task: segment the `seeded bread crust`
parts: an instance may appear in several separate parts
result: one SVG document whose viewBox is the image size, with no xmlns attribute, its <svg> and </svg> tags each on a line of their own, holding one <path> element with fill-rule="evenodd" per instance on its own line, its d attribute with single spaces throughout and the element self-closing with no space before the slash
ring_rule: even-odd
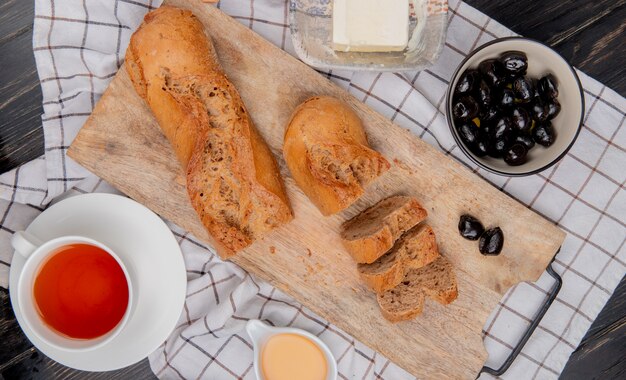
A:
<svg viewBox="0 0 626 380">
<path fill-rule="evenodd" d="M 456 277 L 451 264 L 445 257 L 441 256 L 429 265 L 417 269 L 413 269 L 409 270 L 400 284 L 394 288 L 377 295 L 377 300 L 382 313 L 385 318 L 392 322 L 397 322 L 411 319 L 422 312 L 425 298 L 427 296 L 444 305 L 449 304 L 457 298 L 458 294 Z"/>
<path fill-rule="evenodd" d="M 430 226 L 426 225 L 419 225 L 406 233 L 395 243 L 391 250 L 386 253 L 373 263 L 369 264 L 358 264 L 357 268 L 361 279 L 377 293 L 381 293 L 398 285 L 403 279 L 407 271 L 411 269 L 417 269 L 429 264 L 439 257 L 438 249 L 434 232 Z"/>
<path fill-rule="evenodd" d="M 338 99 L 326 96 L 309 98 L 296 108 L 289 122 L 285 133 L 283 151 L 286 163 L 296 183 L 323 215 L 332 215 L 348 207 L 362 195 L 366 186 L 390 168 L 390 164 L 381 154 L 370 148 L 361 121 L 349 105 Z"/>
<path fill-rule="evenodd" d="M 396 240 L 404 233 L 422 221 L 427 217 L 427 211 L 423 209 L 417 200 L 411 197 L 403 196 L 392 196 L 381 201 L 357 215 L 342 226 L 341 237 L 343 245 L 357 263 L 371 263 L 375 261 L 392 248 Z"/>
<path fill-rule="evenodd" d="M 230 257 L 253 242 L 266 232 L 291 220 L 293 216 L 276 162 L 265 142 L 255 129 L 239 94 L 223 73 L 211 41 L 199 20 L 189 11 L 167 6 L 163 6 L 146 15 L 142 24 L 132 36 L 126 55 L 126 69 L 137 92 L 150 107 L 163 132 L 170 142 L 186 175 L 188 193 L 192 204 L 209 233 L 216 249 L 222 258 Z"/>
</svg>

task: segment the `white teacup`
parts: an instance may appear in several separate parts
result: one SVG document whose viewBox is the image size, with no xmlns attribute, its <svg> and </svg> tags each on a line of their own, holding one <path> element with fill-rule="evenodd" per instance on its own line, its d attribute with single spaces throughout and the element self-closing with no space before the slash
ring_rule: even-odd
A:
<svg viewBox="0 0 626 380">
<path fill-rule="evenodd" d="M 125 265 L 115 253 L 104 244 L 89 238 L 78 236 L 63 236 L 44 242 L 32 235 L 24 231 L 19 231 L 13 235 L 11 243 L 17 254 L 22 255 L 26 260 L 18 281 L 18 304 L 24 318 L 24 322 L 37 337 L 49 345 L 61 350 L 77 352 L 93 350 L 106 344 L 116 337 L 124 327 L 129 319 L 134 303 L 133 288 L 130 276 Z M 124 273 L 128 286 L 128 301 L 126 310 L 122 318 L 116 326 L 105 334 L 93 339 L 75 339 L 64 336 L 47 325 L 42 319 L 37 309 L 33 292 L 33 286 L 40 267 L 50 255 L 55 253 L 60 248 L 72 244 L 87 244 L 102 249 L 115 259 Z"/>
</svg>

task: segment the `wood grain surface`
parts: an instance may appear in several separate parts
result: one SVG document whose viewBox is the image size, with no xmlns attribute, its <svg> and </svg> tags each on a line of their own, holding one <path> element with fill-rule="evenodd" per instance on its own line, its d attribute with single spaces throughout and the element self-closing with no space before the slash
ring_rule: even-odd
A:
<svg viewBox="0 0 626 380">
<path fill-rule="evenodd" d="M 467 0 L 466 2 L 494 18 L 517 33 L 543 41 L 561 54 L 573 65 L 587 74 L 610 86 L 623 96 L 626 96 L 626 67 L 623 63 L 626 50 L 626 0 L 603 0 L 531 1 L 507 0 L 503 1 L 483 0 Z"/>
<path fill-rule="evenodd" d="M 487 358 L 480 335 L 489 314 L 509 287 L 520 281 L 533 281 L 542 273 L 564 239 L 564 233 L 547 221 L 477 177 L 463 166 L 372 110 L 340 88 L 215 8 L 207 7 L 198 0 L 166 0 L 166 4 L 189 9 L 202 21 L 213 39 L 223 68 L 240 93 L 255 124 L 278 158 L 295 214 L 294 221 L 272 232 L 232 259 L 237 264 L 271 283 L 359 340 L 378 351 L 420 378 L 474 378 Z M 392 194 L 415 195 L 429 212 L 428 222 L 437 233 L 440 249 L 453 263 L 459 282 L 459 298 L 447 308 L 429 302 L 423 315 L 411 322 L 392 324 L 382 318 L 373 295 L 358 278 L 353 261 L 342 249 L 338 235 L 340 223 L 373 203 Z M 138 201 L 207 242 L 208 238 L 188 200 L 183 171 L 150 111 L 136 93 L 125 70 L 120 70 L 71 147 L 69 156 Z M 289 175 L 281 153 L 284 130 L 292 112 L 302 102 L 313 95 L 329 95 L 341 98 L 352 106 L 363 121 L 372 146 L 394 163 L 390 172 L 382 176 L 353 207 L 336 216 L 325 218 L 297 187 Z M 503 252 L 499 257 L 485 257 L 478 253 L 476 244 L 460 237 L 456 227 L 459 216 L 467 211 L 488 225 L 500 225 L 506 236 Z"/>
<path fill-rule="evenodd" d="M 34 61 L 32 46 L 33 3 L 16 0 L 2 0 L 0 4 L 0 173 L 31 160 L 43 154 L 43 131 L 41 127 L 41 115 L 43 111 L 41 91 Z"/>
<path fill-rule="evenodd" d="M 549 44 L 577 67 L 626 96 L 626 67 L 623 63 L 626 56 L 624 29 L 626 21 L 626 8 L 623 0 L 559 0 L 548 2 L 540 2 L 533 0 L 465 0 L 470 4 L 522 35 L 530 36 Z M 0 173 L 43 154 L 43 134 L 40 127 L 41 95 L 32 52 L 32 35 L 33 3 L 27 1 L 5 0 L 0 3 L 0 86 L 0 146 Z M 624 278 L 567 364 L 561 377 L 565 379 L 611 379 L 626 377 L 626 278 Z M 5 290 L 0 288 L 0 379 L 32 379 L 75 378 L 85 379 L 106 378 L 101 374 L 72 370 L 49 359 L 32 347 L 16 322 Z M 116 378 L 154 379 L 146 360 L 122 370 L 105 374 Z M 609 10 L 590 16 L 589 4 L 597 10 Z"/>
</svg>

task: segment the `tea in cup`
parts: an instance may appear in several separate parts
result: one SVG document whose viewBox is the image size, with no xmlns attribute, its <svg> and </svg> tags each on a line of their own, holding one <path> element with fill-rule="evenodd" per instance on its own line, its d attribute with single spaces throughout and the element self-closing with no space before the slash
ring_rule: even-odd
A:
<svg viewBox="0 0 626 380">
<path fill-rule="evenodd" d="M 133 297 L 132 284 L 127 269 L 117 255 L 105 245 L 95 240 L 79 236 L 64 236 L 44 242 L 26 232 L 21 231 L 14 234 L 12 244 L 17 254 L 24 256 L 26 260 L 18 282 L 18 304 L 24 317 L 24 321 L 38 338 L 58 349 L 70 351 L 86 351 L 100 347 L 113 339 L 121 331 L 128 320 L 132 309 Z"/>
</svg>

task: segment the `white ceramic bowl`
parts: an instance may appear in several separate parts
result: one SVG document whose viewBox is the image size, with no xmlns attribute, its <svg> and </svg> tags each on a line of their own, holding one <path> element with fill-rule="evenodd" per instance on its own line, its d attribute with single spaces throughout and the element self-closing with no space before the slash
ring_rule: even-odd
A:
<svg viewBox="0 0 626 380">
<path fill-rule="evenodd" d="M 454 73 L 448 89 L 446 113 L 451 132 L 461 150 L 473 161 L 481 167 L 494 173 L 507 176 L 526 176 L 540 172 L 550 167 L 556 163 L 564 156 L 574 143 L 582 126 L 585 109 L 583 91 L 578 77 L 573 68 L 566 60 L 553 50 L 540 42 L 531 39 L 520 37 L 507 37 L 492 41 L 478 48 L 467 56 Z M 453 92 L 462 73 L 469 68 L 476 68 L 481 61 L 492 58 L 496 58 L 506 51 L 522 51 L 528 56 L 528 76 L 538 78 L 551 73 L 557 79 L 559 94 L 557 99 L 561 106 L 561 113 L 551 121 L 557 135 L 554 144 L 548 148 L 538 145 L 529 151 L 527 162 L 519 166 L 510 166 L 502 159 L 498 159 L 487 156 L 483 157 L 478 157 L 469 150 L 460 139 L 452 117 L 452 98 Z"/>
<path fill-rule="evenodd" d="M 326 380 L 336 380 L 337 376 L 337 366 L 336 361 L 327 345 L 316 336 L 306 331 L 297 328 L 277 327 L 270 326 L 259 320 L 249 320 L 246 325 L 246 330 L 252 340 L 254 352 L 254 368 L 257 379 L 261 380 L 265 380 L 260 365 L 263 347 L 268 340 L 273 336 L 277 334 L 294 334 L 302 336 L 313 342 L 324 354 L 327 364 L 327 371 Z"/>
</svg>

